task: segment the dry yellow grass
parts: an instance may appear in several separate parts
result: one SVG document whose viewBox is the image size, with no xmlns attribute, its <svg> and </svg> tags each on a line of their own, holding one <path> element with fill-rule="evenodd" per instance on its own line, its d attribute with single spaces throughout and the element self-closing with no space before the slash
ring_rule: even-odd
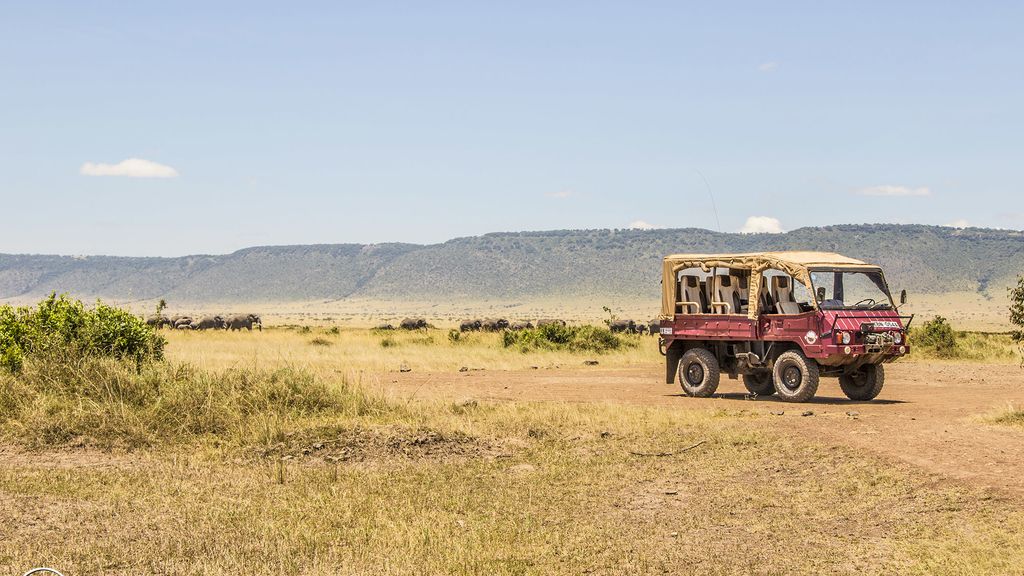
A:
<svg viewBox="0 0 1024 576">
<path fill-rule="evenodd" d="M 690 571 L 713 574 L 1010 574 L 1024 561 L 1024 526 L 1020 514 L 989 494 L 943 484 L 909 469 L 855 453 L 776 435 L 758 417 L 626 407 L 543 404 L 486 404 L 463 407 L 424 404 L 401 419 L 408 425 L 431 425 L 443 435 L 459 431 L 487 449 L 469 454 L 442 450 L 433 454 L 379 454 L 358 462 L 333 463 L 298 451 L 282 464 L 206 445 L 196 450 L 159 450 L 120 456 L 87 453 L 83 466 L 49 454 L 7 454 L 7 464 L 0 472 L 0 569 L 12 573 L 43 562 L 75 574 L 200 573 L 293 574 L 658 574 Z M 633 453 L 669 453 L 665 456 L 640 456 Z"/>
<path fill-rule="evenodd" d="M 232 367 L 277 367 L 285 365 L 309 369 L 324 375 L 371 373 L 376 374 L 398 370 L 404 365 L 418 371 L 454 371 L 461 368 L 499 370 L 578 365 L 587 358 L 598 358 L 602 364 L 615 365 L 651 364 L 660 361 L 656 336 L 626 336 L 636 342 L 636 346 L 603 354 L 541 351 L 525 353 L 502 347 L 500 333 L 471 333 L 462 335 L 459 342 L 451 342 L 447 330 L 390 331 L 384 332 L 365 329 L 340 329 L 336 335 L 328 327 L 309 327 L 305 329 L 272 328 L 259 332 L 211 332 L 166 331 L 169 341 L 167 353 L 170 360 L 193 364 L 206 369 L 222 369 Z"/>
<path fill-rule="evenodd" d="M 203 387 L 240 386 L 238 378 L 177 377 L 175 387 L 143 374 L 153 391 L 137 406 L 106 384 L 87 399 L 58 394 L 21 399 L 34 419 L 7 422 L 10 435 L 0 456 L 0 573 L 18 573 L 44 563 L 74 574 L 673 574 L 1012 574 L 1024 567 L 1024 516 L 1016 502 L 987 491 L 956 485 L 911 467 L 783 432 L 766 415 L 603 404 L 447 402 L 406 398 L 378 398 L 352 384 L 378 379 L 404 362 L 414 370 L 501 369 L 579 364 L 592 355 L 542 351 L 528 354 L 501 347 L 495 334 L 473 334 L 469 341 L 451 342 L 444 330 L 408 333 L 318 327 L 305 330 L 277 328 L 258 333 L 168 332 L 170 361 L 216 372 L 291 367 L 316 374 L 315 386 L 299 383 L 289 393 L 294 407 L 235 419 L 237 426 L 203 428 L 192 436 L 168 426 L 141 450 L 102 452 L 76 447 L 76 440 L 47 449 L 27 448 L 25 428 L 62 404 L 71 419 L 86 411 L 106 434 L 138 433 L 173 393 L 199 415 L 210 408 L 201 399 L 224 398 Z M 639 337 L 640 346 L 599 356 L 602 365 L 660 364 L 655 338 Z M 236 412 L 252 403 L 281 401 L 278 387 L 227 397 Z M 310 401 L 320 386 L 347 393 L 346 402 Z M 373 410 L 351 409 L 372 399 Z"/>
</svg>

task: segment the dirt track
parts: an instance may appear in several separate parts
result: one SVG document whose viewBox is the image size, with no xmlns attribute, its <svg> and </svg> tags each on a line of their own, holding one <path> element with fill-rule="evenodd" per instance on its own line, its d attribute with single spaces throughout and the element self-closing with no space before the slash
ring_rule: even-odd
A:
<svg viewBox="0 0 1024 576">
<path fill-rule="evenodd" d="M 460 373 L 414 373 L 396 374 L 383 384 L 398 394 L 452 398 L 622 403 L 671 406 L 686 410 L 743 409 L 765 414 L 766 425 L 783 427 L 792 433 L 818 438 L 826 442 L 852 446 L 906 461 L 925 470 L 979 486 L 1000 489 L 1024 499 L 1024 430 L 984 423 L 978 417 L 1011 404 L 1024 407 L 1024 370 L 1013 365 L 931 364 L 922 362 L 887 365 L 886 386 L 879 398 L 871 402 L 851 402 L 843 396 L 835 379 L 823 379 L 815 400 L 807 404 L 788 404 L 771 399 L 748 400 L 741 381 L 723 380 L 718 397 L 711 399 L 694 399 L 680 395 L 678 386 L 663 383 L 663 367 L 610 369 L 597 367 L 503 372 L 475 371 Z M 815 412 L 808 418 L 800 415 L 807 410 Z"/>
</svg>

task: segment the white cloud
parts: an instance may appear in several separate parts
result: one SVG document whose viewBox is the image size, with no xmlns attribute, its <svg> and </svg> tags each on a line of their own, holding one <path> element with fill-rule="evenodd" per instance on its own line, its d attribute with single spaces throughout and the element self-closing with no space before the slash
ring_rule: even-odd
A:
<svg viewBox="0 0 1024 576">
<path fill-rule="evenodd" d="M 927 187 L 921 187 L 913 188 L 905 186 L 887 185 L 880 185 L 859 189 L 856 194 L 868 196 L 912 196 L 917 197 L 930 196 L 932 191 Z"/>
<path fill-rule="evenodd" d="M 630 223 L 629 226 L 630 229 L 651 230 L 663 228 L 663 226 L 652 224 L 642 220 L 637 220 Z"/>
<path fill-rule="evenodd" d="M 564 199 L 572 196 L 576 193 L 571 190 L 559 190 L 561 191 L 550 192 L 546 194 L 547 197 L 557 199 Z"/>
<path fill-rule="evenodd" d="M 140 178 L 172 178 L 178 176 L 178 172 L 172 167 L 147 160 L 135 158 L 130 158 L 115 164 L 85 162 L 80 169 L 80 174 L 88 176 L 118 176 Z"/>
<path fill-rule="evenodd" d="M 778 219 L 772 217 L 762 216 L 749 216 L 744 225 L 740 230 L 740 233 L 780 233 L 784 232 Z"/>
<path fill-rule="evenodd" d="M 757 67 L 760 72 L 768 73 L 776 71 L 779 67 L 779 63 L 772 61 L 762 63 Z"/>
<path fill-rule="evenodd" d="M 947 226 L 961 229 L 969 227 L 970 225 L 966 219 L 957 219 L 947 224 Z"/>
</svg>

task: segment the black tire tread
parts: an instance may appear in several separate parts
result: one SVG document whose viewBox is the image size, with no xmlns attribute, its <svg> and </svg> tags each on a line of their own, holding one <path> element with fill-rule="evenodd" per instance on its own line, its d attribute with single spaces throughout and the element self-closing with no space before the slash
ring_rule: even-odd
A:
<svg viewBox="0 0 1024 576">
<path fill-rule="evenodd" d="M 839 384 L 843 392 L 849 399 L 857 401 L 869 401 L 874 399 L 881 391 L 884 385 L 885 375 L 883 366 L 879 364 L 877 365 L 869 365 L 862 367 L 862 372 L 859 377 L 852 375 L 841 375 L 839 378 Z"/>
<path fill-rule="evenodd" d="M 783 353 L 776 359 L 773 369 L 773 380 L 776 384 L 776 397 L 783 401 L 797 403 L 807 402 L 815 396 L 818 387 L 820 378 L 820 371 L 817 363 L 809 359 L 799 350 L 790 350 Z M 797 362 L 803 376 L 803 384 L 794 393 L 790 393 L 786 387 L 781 383 L 781 377 L 782 367 L 791 362 Z"/>
<path fill-rule="evenodd" d="M 720 368 L 716 357 L 711 351 L 705 348 L 692 348 L 684 353 L 680 359 L 678 371 L 678 379 L 683 390 L 688 396 L 697 397 L 710 397 L 716 392 L 720 381 Z M 685 367 L 693 360 L 700 362 L 704 369 L 704 383 L 699 387 L 695 388 L 689 385 L 685 378 Z"/>
<path fill-rule="evenodd" d="M 760 372 L 752 374 L 744 374 L 742 377 L 744 385 L 748 392 L 754 395 L 761 396 L 771 396 L 776 392 L 772 374 L 769 372 Z"/>
</svg>

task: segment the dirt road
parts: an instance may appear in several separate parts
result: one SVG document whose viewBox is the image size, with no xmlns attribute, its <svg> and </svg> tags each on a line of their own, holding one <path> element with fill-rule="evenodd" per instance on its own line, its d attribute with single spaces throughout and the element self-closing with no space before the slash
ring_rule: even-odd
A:
<svg viewBox="0 0 1024 576">
<path fill-rule="evenodd" d="M 671 406 L 683 410 L 747 410 L 765 415 L 765 425 L 835 444 L 847 445 L 906 461 L 924 470 L 978 486 L 998 489 L 1024 499 L 1024 430 L 982 422 L 984 415 L 1011 405 L 1024 406 L 1024 369 L 1009 365 L 921 363 L 887 365 L 886 386 L 879 398 L 871 402 L 851 402 L 843 396 L 835 379 L 823 379 L 815 400 L 807 404 L 787 404 L 771 398 L 748 399 L 741 381 L 723 379 L 716 399 L 698 399 L 681 396 L 678 385 L 664 384 L 662 367 L 606 369 L 599 366 L 502 372 L 474 371 L 459 373 L 398 373 L 382 383 L 396 394 L 461 399 L 602 402 Z M 800 415 L 813 410 L 813 416 Z"/>
</svg>

